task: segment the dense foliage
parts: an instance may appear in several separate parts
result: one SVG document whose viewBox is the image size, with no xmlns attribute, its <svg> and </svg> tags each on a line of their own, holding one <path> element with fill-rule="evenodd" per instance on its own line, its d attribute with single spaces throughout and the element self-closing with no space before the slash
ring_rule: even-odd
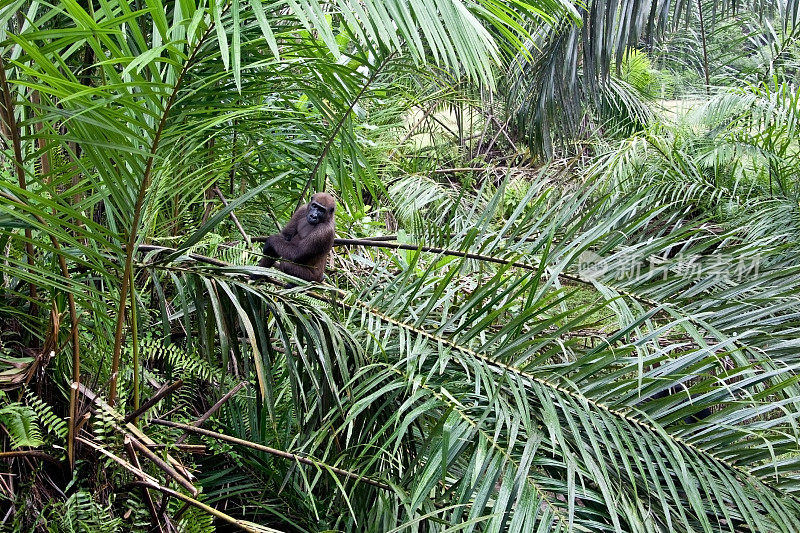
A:
<svg viewBox="0 0 800 533">
<path fill-rule="evenodd" d="M 0 342 L 0 524 L 15 531 L 208 531 L 233 527 L 251 531 L 800 531 L 800 389 L 795 366 L 800 364 L 800 135 L 798 1 L 715 3 L 446 0 L 282 0 L 10 1 L 0 7 Z M 259 237 L 276 232 L 313 189 L 336 195 L 338 243 L 324 283 L 298 283 L 275 270 L 258 268 Z"/>
</svg>

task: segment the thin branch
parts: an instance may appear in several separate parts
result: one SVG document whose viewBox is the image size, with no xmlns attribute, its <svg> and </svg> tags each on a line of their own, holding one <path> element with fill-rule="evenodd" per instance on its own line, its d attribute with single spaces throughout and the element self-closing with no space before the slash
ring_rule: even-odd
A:
<svg viewBox="0 0 800 533">
<path fill-rule="evenodd" d="M 75 384 L 80 383 L 80 352 L 77 311 L 73 295 L 70 291 L 67 295 L 71 321 L 71 340 L 73 348 L 72 375 L 72 383 L 70 390 L 69 421 L 68 425 L 67 452 L 70 468 L 74 467 L 74 449 L 75 425 L 78 411 Z M 15 158 L 15 166 L 19 188 L 26 191 L 26 184 L 19 127 L 15 119 L 10 89 L 7 82 L 2 54 L 0 54 L 0 90 L 2 94 L 1 106 L 4 113 L 0 113 L 0 121 L 6 125 L 11 137 Z M 60 245 L 52 235 L 48 235 L 57 252 L 61 274 L 67 279 L 71 278 Z M 27 227 L 24 232 L 27 241 L 25 244 L 28 263 L 32 268 L 34 264 L 34 255 L 31 230 Z M 42 173 L 46 175 L 50 173 L 50 162 L 48 152 L 43 152 L 41 157 Z M 32 281 L 29 285 L 32 311 L 37 296 L 35 285 Z M 39 103 L 39 91 L 34 91 L 32 102 L 35 105 Z M 44 140 L 40 137 L 37 142 L 40 149 L 44 148 Z M 35 127 L 39 134 L 43 127 L 40 120 Z M 39 222 L 46 226 L 42 218 L 35 214 Z"/>
<path fill-rule="evenodd" d="M 326 464 L 326 463 L 291 453 L 216 432 L 188 425 L 160 419 L 152 419 L 151 423 L 168 427 L 178 428 L 188 432 L 194 433 L 256 450 L 287 459 L 293 460 L 306 465 L 314 466 L 323 470 L 327 470 L 339 475 L 362 482 L 386 490 L 391 490 L 390 486 L 375 480 L 335 467 Z"/>
<path fill-rule="evenodd" d="M 71 343 L 73 348 L 72 369 L 72 382 L 70 386 L 70 397 L 67 448 L 67 454 L 71 470 L 74 466 L 75 458 L 74 454 L 75 448 L 74 444 L 77 433 L 75 429 L 77 414 L 77 390 L 80 383 L 80 345 L 78 325 L 78 316 L 73 291 L 66 291 L 71 322 Z M 60 244 L 52 233 L 47 233 L 58 258 L 59 266 L 62 276 L 67 280 L 72 279 Z M 48 225 L 41 216 L 27 208 L 27 204 L 20 199 L 8 193 L 0 191 L 0 196 L 26 208 L 44 228 Z"/>
<path fill-rule="evenodd" d="M 207 452 L 207 448 L 205 445 L 187 444 L 181 444 L 176 443 L 172 444 L 150 444 L 146 445 L 148 449 L 153 450 L 177 449 L 182 452 L 198 455 L 205 455 Z"/>
<path fill-rule="evenodd" d="M 435 174 L 439 174 L 452 173 L 463 172 L 478 171 L 487 172 L 495 169 L 491 167 L 456 167 L 454 168 L 435 169 L 428 172 Z"/>
<path fill-rule="evenodd" d="M 157 403 L 164 397 L 183 386 L 183 381 L 179 379 L 175 382 L 169 385 L 164 385 L 145 402 L 142 406 L 126 416 L 125 415 L 124 422 L 127 423 L 133 421 Z"/>
<path fill-rule="evenodd" d="M 710 82 L 708 58 L 706 38 L 702 5 L 701 0 L 697 0 L 698 13 L 699 17 L 700 31 L 703 54 L 703 61 L 706 90 L 706 94 L 710 96 Z"/>
<path fill-rule="evenodd" d="M 163 529 L 160 522 L 158 513 L 149 491 L 147 487 L 142 487 L 143 497 L 151 515 L 151 522 L 153 529 L 157 529 L 159 532 L 163 533 Z M 128 455 L 130 461 L 137 469 L 141 470 L 141 466 L 139 462 L 132 444 L 130 437 L 126 436 L 123 444 Z"/>
<path fill-rule="evenodd" d="M 226 402 L 236 393 L 249 383 L 246 381 L 242 381 L 235 386 L 229 391 L 198 419 L 192 423 L 192 426 L 199 427 L 209 418 Z M 186 433 L 178 438 L 175 443 L 180 444 L 184 442 L 188 435 Z"/>
<path fill-rule="evenodd" d="M 392 241 L 396 241 L 397 239 L 397 235 L 383 235 L 381 236 L 372 236 L 368 238 L 368 240 L 373 242 Z"/>
<path fill-rule="evenodd" d="M 47 144 L 45 139 L 42 134 L 44 127 L 44 121 L 41 119 L 34 122 L 34 128 L 37 136 L 36 145 L 37 149 L 42 151 L 40 157 L 41 173 L 49 183 L 49 178 L 47 178 L 51 171 L 49 152 L 45 149 Z M 31 104 L 35 107 L 39 106 L 40 102 L 40 94 L 38 90 L 33 90 L 31 94 Z"/>
<path fill-rule="evenodd" d="M 506 121 L 502 126 L 497 119 L 492 115 L 492 120 L 499 129 L 497 133 L 490 142 L 486 150 L 486 154 L 490 152 L 498 138 L 502 132 L 516 154 L 519 154 L 519 151 L 514 143 L 509 136 L 505 130 L 506 130 L 510 122 L 514 115 L 510 113 L 510 115 Z"/>
<path fill-rule="evenodd" d="M 391 150 L 387 156 L 387 160 L 393 159 L 400 146 L 404 145 L 416 132 L 424 123 L 425 121 L 441 102 L 435 100 L 424 112 L 422 116 L 409 130 L 405 136 L 400 140 L 396 147 Z"/>
<path fill-rule="evenodd" d="M 499 264 L 503 264 L 527 270 L 538 271 L 537 266 L 489 256 L 436 247 L 420 246 L 415 245 L 371 240 L 372 239 L 348 239 L 336 238 L 333 245 L 340 246 L 361 246 L 419 251 L 433 253 L 478 260 Z M 558 275 L 567 279 L 571 279 L 570 275 Z M 574 279 L 579 282 L 579 277 Z"/>
<path fill-rule="evenodd" d="M 140 382 L 141 372 L 139 356 L 138 319 L 138 307 L 136 304 L 136 293 L 135 288 L 131 290 L 131 301 L 130 320 L 132 351 L 132 360 L 131 364 L 133 373 L 133 404 L 134 410 L 138 411 L 140 407 Z M 132 268 L 130 272 L 131 279 L 130 281 L 131 287 L 135 287 L 135 274 Z M 138 425 L 138 420 L 135 416 L 133 421 L 134 425 Z"/>
<path fill-rule="evenodd" d="M 0 459 L 9 459 L 19 457 L 30 457 L 45 460 L 54 464 L 58 465 L 62 464 L 59 460 L 44 452 L 37 450 L 16 450 L 10 451 L 0 452 Z"/>
<path fill-rule="evenodd" d="M 232 209 L 229 214 L 238 230 L 243 235 L 244 239 L 248 246 L 252 244 L 248 235 L 242 226 L 240 222 Z M 218 187 L 214 187 L 213 190 L 218 196 L 225 207 L 228 207 L 228 202 L 222 192 Z"/>
<path fill-rule="evenodd" d="M 446 131 L 448 133 L 454 137 L 458 139 L 459 137 L 459 133 L 453 130 L 446 124 L 440 119 L 433 114 L 430 118 Z"/>
<path fill-rule="evenodd" d="M 19 127 L 16 121 L 10 88 L 7 82 L 3 54 L 0 54 L 0 94 L 0 124 L 5 135 L 10 138 L 14 155 L 14 163 L 19 189 L 27 190 Z M 24 231 L 26 239 L 26 250 L 27 260 L 32 272 L 35 263 L 31 229 L 27 227 Z M 35 283 L 29 282 L 29 292 L 31 300 L 31 309 L 33 309 L 37 295 Z"/>
</svg>

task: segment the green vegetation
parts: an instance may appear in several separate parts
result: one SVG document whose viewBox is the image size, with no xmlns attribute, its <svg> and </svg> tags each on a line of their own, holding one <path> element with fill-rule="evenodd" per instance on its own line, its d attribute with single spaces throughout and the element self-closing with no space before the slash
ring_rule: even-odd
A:
<svg viewBox="0 0 800 533">
<path fill-rule="evenodd" d="M 16 531 L 320 531 L 385 532 L 675 531 L 800 532 L 800 253 L 800 32 L 798 0 L 678 3 L 460 0 L 177 0 L 7 0 L 0 5 L 0 472 L 0 529 Z M 336 245 L 324 283 L 305 283 L 257 266 L 260 236 L 274 234 L 313 190 L 336 195 L 337 237 L 353 241 Z"/>
</svg>

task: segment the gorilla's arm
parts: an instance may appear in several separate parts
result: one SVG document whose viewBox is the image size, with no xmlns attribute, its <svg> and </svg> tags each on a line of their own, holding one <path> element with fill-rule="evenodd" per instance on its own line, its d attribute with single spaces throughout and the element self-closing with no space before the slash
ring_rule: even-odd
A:
<svg viewBox="0 0 800 533">
<path fill-rule="evenodd" d="M 280 233 L 286 241 L 291 240 L 298 232 L 298 227 L 301 221 L 305 221 L 308 207 L 307 205 L 303 205 L 295 211 L 289 222 L 286 225 L 280 232 Z"/>
<path fill-rule="evenodd" d="M 295 212 L 288 223 L 279 233 L 270 237 L 282 237 L 282 239 L 274 239 L 271 241 L 269 237 L 263 246 L 263 257 L 258 261 L 258 266 L 267 268 L 272 266 L 281 254 L 276 250 L 272 243 L 278 241 L 289 241 L 297 235 L 300 222 L 305 223 L 307 210 L 307 206 L 304 205 Z"/>
<path fill-rule="evenodd" d="M 312 260 L 328 253 L 332 246 L 335 234 L 332 224 L 328 223 L 321 223 L 313 228 L 305 237 L 298 234 L 293 237 L 291 241 L 286 241 L 282 236 L 276 235 L 271 236 L 266 240 L 265 248 L 270 247 L 278 256 L 289 261 L 297 263 L 310 263 Z"/>
</svg>

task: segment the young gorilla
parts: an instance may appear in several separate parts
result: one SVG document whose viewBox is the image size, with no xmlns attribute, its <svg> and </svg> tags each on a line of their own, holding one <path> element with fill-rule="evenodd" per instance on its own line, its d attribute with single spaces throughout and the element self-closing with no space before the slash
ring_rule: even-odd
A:
<svg viewBox="0 0 800 533">
<path fill-rule="evenodd" d="M 329 193 L 315 193 L 308 204 L 297 209 L 288 223 L 281 232 L 268 237 L 264 245 L 262 258 L 257 265 L 261 267 L 271 267 L 278 258 L 283 259 L 275 266 L 286 273 L 304 280 L 322 282 L 324 275 L 324 270 L 329 253 L 333 245 L 335 234 L 335 222 L 334 218 L 335 200 Z"/>
</svg>

